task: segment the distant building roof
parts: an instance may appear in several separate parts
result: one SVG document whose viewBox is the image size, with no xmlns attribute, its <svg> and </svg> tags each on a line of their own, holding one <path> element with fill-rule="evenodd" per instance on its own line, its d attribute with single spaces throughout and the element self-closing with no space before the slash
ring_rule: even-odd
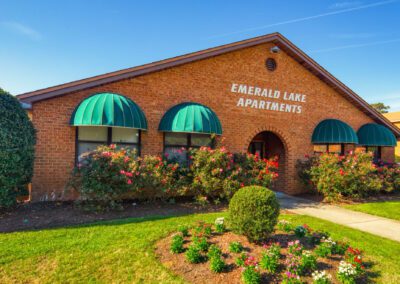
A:
<svg viewBox="0 0 400 284">
<path fill-rule="evenodd" d="M 400 112 L 389 112 L 391 113 L 387 113 L 383 114 L 385 117 L 393 123 L 396 122 L 400 122 Z"/>
</svg>

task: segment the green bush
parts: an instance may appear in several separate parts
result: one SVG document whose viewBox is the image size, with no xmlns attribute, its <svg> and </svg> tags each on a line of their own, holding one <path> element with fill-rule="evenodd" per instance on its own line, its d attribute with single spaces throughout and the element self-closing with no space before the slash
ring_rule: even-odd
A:
<svg viewBox="0 0 400 284">
<path fill-rule="evenodd" d="M 223 271 L 225 269 L 226 265 L 221 256 L 215 256 L 210 259 L 210 268 L 212 272 L 219 273 Z"/>
<path fill-rule="evenodd" d="M 184 246 L 183 248 L 184 241 L 183 237 L 180 235 L 177 235 L 173 236 L 170 249 L 172 253 L 176 254 L 181 253 L 184 251 Z"/>
<path fill-rule="evenodd" d="M 241 243 L 239 242 L 231 242 L 229 245 L 229 251 L 235 253 L 239 253 L 243 251 L 243 247 Z"/>
<path fill-rule="evenodd" d="M 203 147 L 191 151 L 192 164 L 191 169 L 193 176 L 193 189 L 196 195 L 205 197 L 208 199 L 230 199 L 235 192 L 240 188 L 249 185 L 257 185 L 269 187 L 278 175 L 277 172 L 278 163 L 274 160 L 261 159 L 257 156 L 249 154 L 234 154 L 229 152 L 224 146 L 213 149 L 207 147 Z"/>
<path fill-rule="evenodd" d="M 384 176 L 380 177 L 378 173 L 378 168 L 373 162 L 373 158 L 371 153 L 349 153 L 343 156 L 326 153 L 320 155 L 316 158 L 313 158 L 311 167 L 306 171 L 310 179 L 309 183 L 328 200 L 336 200 L 345 197 L 361 197 L 376 193 L 384 189 Z"/>
<path fill-rule="evenodd" d="M 36 141 L 35 131 L 33 125 L 26 112 L 21 106 L 19 101 L 7 92 L 0 88 L 0 208 L 9 208 L 15 205 L 17 196 L 26 193 L 27 184 L 30 183 L 33 174 L 34 152 L 34 148 Z"/>
<path fill-rule="evenodd" d="M 222 256 L 222 252 L 220 248 L 216 245 L 214 244 L 209 247 L 207 255 L 210 259 L 214 257 L 220 257 Z"/>
<path fill-rule="evenodd" d="M 191 244 L 193 245 L 190 245 L 185 254 L 187 260 L 191 263 L 199 263 L 205 260 L 203 256 L 200 252 L 200 248 L 195 244 Z"/>
<path fill-rule="evenodd" d="M 250 241 L 259 241 L 266 240 L 276 225 L 279 214 L 279 204 L 274 192 L 271 191 L 264 187 L 256 186 L 248 186 L 240 189 L 232 198 L 229 204 L 229 216 L 230 226 L 233 231 L 239 234 L 245 235 Z"/>
<path fill-rule="evenodd" d="M 259 284 L 261 281 L 261 275 L 260 273 L 255 266 L 246 266 L 243 271 L 242 274 L 242 280 L 244 284 Z"/>
</svg>

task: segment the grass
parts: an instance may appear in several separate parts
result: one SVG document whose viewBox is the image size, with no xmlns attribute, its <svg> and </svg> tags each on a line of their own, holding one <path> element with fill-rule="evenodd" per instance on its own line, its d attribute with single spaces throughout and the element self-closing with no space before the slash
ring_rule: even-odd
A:
<svg viewBox="0 0 400 284">
<path fill-rule="evenodd" d="M 157 217 L 128 219 L 104 222 L 89 225 L 36 231 L 10 233 L 0 234 L 0 283 L 184 283 L 180 277 L 174 275 L 159 263 L 154 253 L 154 246 L 156 241 L 174 231 L 181 225 L 189 225 L 198 220 L 213 222 L 215 218 L 225 215 L 225 213 L 213 213 L 179 217 L 161 218 Z M 373 269 L 377 274 L 375 280 L 380 283 L 400 283 L 400 276 L 398 272 L 400 265 L 400 243 L 395 242 L 352 229 L 307 216 L 295 215 L 284 215 L 280 217 L 298 224 L 308 223 L 312 228 L 330 231 L 333 238 L 340 239 L 347 238 L 352 245 L 363 250 L 368 260 L 374 263 Z"/>
<path fill-rule="evenodd" d="M 348 209 L 362 212 L 370 214 L 388 218 L 391 219 L 400 220 L 400 201 L 387 201 L 385 202 L 377 202 L 365 203 L 350 205 L 345 205 L 344 207 Z"/>
</svg>

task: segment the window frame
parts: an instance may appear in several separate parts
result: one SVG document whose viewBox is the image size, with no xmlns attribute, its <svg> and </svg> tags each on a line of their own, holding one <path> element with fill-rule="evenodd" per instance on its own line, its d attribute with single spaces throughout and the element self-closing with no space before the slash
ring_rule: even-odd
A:
<svg viewBox="0 0 400 284">
<path fill-rule="evenodd" d="M 79 164 L 78 163 L 78 152 L 79 144 L 80 142 L 87 143 L 99 144 L 104 143 L 105 146 L 108 146 L 112 144 L 123 145 L 121 146 L 128 145 L 126 146 L 132 145 L 137 147 L 138 151 L 138 156 L 141 156 L 141 129 L 131 128 L 129 129 L 134 129 L 138 131 L 138 142 L 132 143 L 133 142 L 113 143 L 112 140 L 112 129 L 116 127 L 107 127 L 107 141 L 103 141 L 83 140 L 79 140 L 79 127 L 91 127 L 89 126 L 78 126 L 76 127 L 75 128 L 75 165 Z M 94 127 L 104 127 L 102 126 L 91 126 Z"/>
<path fill-rule="evenodd" d="M 377 148 L 377 151 L 372 152 L 375 155 L 373 156 L 374 160 L 381 160 L 382 154 L 382 146 L 365 146 L 365 152 L 368 153 L 370 152 L 369 149 L 370 148 Z M 376 152 L 377 154 L 376 156 L 375 154 Z"/>
<path fill-rule="evenodd" d="M 314 154 L 332 153 L 338 153 L 336 152 L 330 152 L 329 150 L 329 146 L 332 145 L 336 145 L 340 144 L 341 148 L 341 150 L 339 154 L 342 155 L 344 154 L 345 144 L 346 143 L 319 143 L 317 144 L 313 144 L 313 146 L 316 145 L 326 145 L 327 149 L 327 152 L 322 152 L 314 151 Z"/>
<path fill-rule="evenodd" d="M 192 134 L 198 134 L 208 136 L 210 139 L 210 148 L 215 148 L 213 146 L 211 134 L 201 133 L 180 132 L 164 132 L 163 135 L 163 155 L 165 155 L 165 152 L 166 148 L 178 148 L 176 147 L 184 148 L 186 151 L 186 163 L 189 163 L 189 149 L 191 148 L 198 149 L 204 146 L 195 146 L 191 145 L 192 138 Z M 186 143 L 185 145 L 179 144 L 166 144 L 166 135 L 169 133 L 173 133 L 171 134 L 177 133 L 182 134 L 182 133 L 186 135 Z"/>
</svg>

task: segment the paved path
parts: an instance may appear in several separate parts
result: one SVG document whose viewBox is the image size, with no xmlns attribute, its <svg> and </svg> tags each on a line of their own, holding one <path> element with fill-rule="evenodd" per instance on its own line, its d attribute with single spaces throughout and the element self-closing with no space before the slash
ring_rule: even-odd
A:
<svg viewBox="0 0 400 284">
<path fill-rule="evenodd" d="M 398 221 L 385 218 L 364 213 L 353 211 L 337 206 L 324 204 L 297 197 L 290 196 L 280 192 L 277 192 L 277 196 L 280 202 L 282 208 L 298 214 L 307 215 L 330 221 L 334 223 L 340 224 L 376 235 L 400 242 L 400 222 Z"/>
</svg>

